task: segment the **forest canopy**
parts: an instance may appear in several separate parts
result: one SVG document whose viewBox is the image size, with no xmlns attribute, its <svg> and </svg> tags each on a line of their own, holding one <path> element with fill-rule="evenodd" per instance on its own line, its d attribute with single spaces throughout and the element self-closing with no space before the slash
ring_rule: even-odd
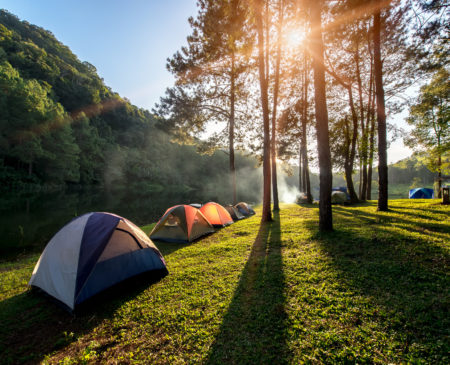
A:
<svg viewBox="0 0 450 365">
<path fill-rule="evenodd" d="M 227 157 L 221 150 L 212 155 L 199 155 L 194 146 L 175 144 L 159 119 L 148 111 L 137 107 L 111 90 L 98 75 L 95 67 L 87 62 L 82 62 L 64 45 L 57 40 L 51 32 L 19 19 L 5 10 L 0 10 L 0 107 L 2 111 L 0 115 L 0 184 L 3 190 L 20 190 L 45 186 L 58 187 L 76 184 L 83 185 L 100 185 L 110 189 L 125 188 L 152 191 L 160 191 L 165 185 L 180 190 L 201 189 L 207 180 L 218 183 L 223 180 L 222 173 L 226 169 Z M 257 163 L 254 158 L 239 155 L 239 168 L 244 169 L 253 169 Z"/>
</svg>

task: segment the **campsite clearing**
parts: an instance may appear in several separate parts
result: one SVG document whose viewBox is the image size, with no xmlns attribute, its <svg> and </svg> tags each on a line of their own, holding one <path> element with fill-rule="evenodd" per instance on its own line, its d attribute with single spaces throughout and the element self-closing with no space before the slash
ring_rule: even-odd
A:
<svg viewBox="0 0 450 365">
<path fill-rule="evenodd" d="M 352 206 L 333 206 L 336 232 L 325 235 L 317 234 L 318 210 L 315 206 L 282 205 L 272 224 L 260 226 L 260 208 L 255 216 L 238 222 L 191 244 L 157 243 L 166 261 L 169 275 L 157 283 L 138 281 L 119 286 L 97 296 L 82 312 L 72 316 L 41 295 L 27 291 L 26 284 L 39 255 L 31 254 L 0 264 L 0 358 L 2 363 L 10 364 L 43 362 L 64 364 L 97 362 L 178 364 L 187 363 L 335 363 L 339 362 L 378 363 L 448 363 L 449 337 L 450 279 L 449 274 L 450 206 L 440 205 L 438 200 L 394 200 L 389 202 L 391 212 L 376 212 L 376 202 Z M 142 228 L 147 234 L 152 230 L 150 225 Z"/>
</svg>

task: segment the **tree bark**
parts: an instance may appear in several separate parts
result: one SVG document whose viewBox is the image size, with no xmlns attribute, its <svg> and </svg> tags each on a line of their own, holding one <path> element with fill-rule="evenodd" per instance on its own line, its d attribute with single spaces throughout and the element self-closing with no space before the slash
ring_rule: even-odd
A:
<svg viewBox="0 0 450 365">
<path fill-rule="evenodd" d="M 309 167 L 307 149 L 307 131 L 308 105 L 308 87 L 309 83 L 308 74 L 308 62 L 307 57 L 305 52 L 304 63 L 304 72 L 303 95 L 302 111 L 301 122 L 302 127 L 301 142 L 301 156 L 303 157 L 304 181 L 304 190 L 307 196 L 307 201 L 310 205 L 312 202 L 312 198 L 310 182 L 309 173 Z"/>
<path fill-rule="evenodd" d="M 349 102 L 351 109 L 352 118 L 353 126 L 352 137 L 350 141 L 350 146 L 346 169 L 346 176 L 347 188 L 351 203 L 358 203 L 358 198 L 355 191 L 353 181 L 352 179 L 354 162 L 356 153 L 356 147 L 358 132 L 358 122 L 352 94 L 352 88 L 349 84 L 348 90 L 349 98 Z"/>
<path fill-rule="evenodd" d="M 303 166 L 302 168 L 303 162 L 303 157 L 302 153 L 303 153 L 302 147 L 302 143 L 300 140 L 299 153 L 299 190 L 300 192 L 304 192 L 303 177 Z"/>
<path fill-rule="evenodd" d="M 369 94 L 366 123 L 367 137 L 367 180 L 365 197 L 367 200 L 371 200 L 372 174 L 373 157 L 374 143 L 374 122 L 373 105 L 375 97 L 374 92 L 373 86 L 374 82 L 373 67 L 373 58 L 372 53 L 370 49 L 370 39 L 368 36 L 368 43 L 370 58 L 370 65 L 369 88 Z"/>
<path fill-rule="evenodd" d="M 322 34 L 321 14 L 322 8 L 322 0 L 310 1 L 311 33 L 311 49 L 313 58 L 314 82 L 315 106 L 317 136 L 318 154 L 320 174 L 319 223 L 319 230 L 323 232 L 333 230 L 331 198 L 332 178 L 331 156 L 329 142 L 328 116 L 327 109 L 325 84 L 324 49 Z"/>
<path fill-rule="evenodd" d="M 277 181 L 277 174 L 276 151 L 276 126 L 277 108 L 279 88 L 280 71 L 281 53 L 282 30 L 283 24 L 283 0 L 279 0 L 279 10 L 278 31 L 277 54 L 275 70 L 274 94 L 272 114 L 272 131 L 271 150 L 272 168 L 271 166 L 272 178 L 273 202 L 273 210 L 278 212 L 279 208 L 279 203 Z"/>
<path fill-rule="evenodd" d="M 388 211 L 388 177 L 387 154 L 387 142 L 386 119 L 385 104 L 383 84 L 380 37 L 381 29 L 381 17 L 380 10 L 377 10 L 374 14 L 373 36 L 374 40 L 374 71 L 376 95 L 376 107 L 378 128 L 378 163 L 379 185 L 378 208 L 379 211 Z"/>
<path fill-rule="evenodd" d="M 349 97 L 349 105 L 351 110 L 351 114 L 353 125 L 353 130 L 352 137 L 350 138 L 348 128 L 347 129 L 346 147 L 344 169 L 347 170 L 351 170 L 349 174 L 346 170 L 345 174 L 347 183 L 347 188 L 350 199 L 352 203 L 356 203 L 359 201 L 357 195 L 355 191 L 353 182 L 352 180 L 353 168 L 356 152 L 356 147 L 358 132 L 358 119 L 354 105 L 352 90 L 352 86 L 351 81 L 345 82 L 343 78 L 342 78 L 333 71 L 329 69 L 325 69 L 331 76 L 347 90 Z M 347 179 L 350 177 L 350 180 Z M 348 126 L 346 122 L 347 128 Z"/>
<path fill-rule="evenodd" d="M 235 162 L 234 139 L 235 115 L 235 55 L 232 51 L 231 58 L 231 67 L 230 82 L 231 86 L 230 95 L 230 107 L 229 130 L 229 156 L 230 178 L 232 193 L 233 205 L 237 204 L 237 198 L 236 177 Z"/>
<path fill-rule="evenodd" d="M 439 155 L 438 158 L 438 198 L 441 199 L 442 197 L 442 176 L 441 167 L 442 163 L 441 159 L 441 155 Z"/>
<path fill-rule="evenodd" d="M 263 196 L 263 208 L 261 222 L 268 222 L 272 220 L 270 205 L 271 201 L 271 189 L 270 144 L 270 122 L 268 104 L 268 87 L 267 78 L 265 72 L 264 34 L 262 16 L 262 0 L 254 0 L 258 45 L 258 65 L 260 86 L 262 110 L 263 114 Z"/>
<path fill-rule="evenodd" d="M 362 85 L 360 72 L 359 59 L 360 59 L 359 54 L 358 42 L 357 44 L 355 54 L 356 76 L 358 88 L 359 102 L 360 114 L 361 134 L 360 157 L 362 167 L 362 171 L 360 168 L 360 174 L 362 174 L 362 183 L 360 186 L 360 193 L 359 200 L 366 200 L 367 180 L 367 133 L 365 120 L 364 115 L 364 108 L 362 90 Z"/>
<path fill-rule="evenodd" d="M 370 106 L 371 112 L 370 118 L 371 124 L 370 128 L 369 145 L 368 168 L 368 177 L 367 190 L 366 199 L 371 200 L 372 179 L 373 171 L 373 161 L 374 151 L 375 125 L 374 104 L 374 100 L 372 98 L 372 102 Z"/>
<path fill-rule="evenodd" d="M 442 190 L 441 192 L 442 186 L 442 159 L 441 154 L 442 156 L 441 147 L 441 143 L 440 132 L 437 137 L 438 141 L 438 160 L 437 164 L 438 176 L 438 198 L 441 199 L 442 197 Z"/>
<path fill-rule="evenodd" d="M 312 204 L 313 200 L 313 198 L 311 192 L 311 188 L 309 172 L 309 168 L 308 157 L 307 153 L 305 154 L 304 155 L 304 162 L 305 180 L 306 190 L 307 200 L 308 204 Z"/>
</svg>

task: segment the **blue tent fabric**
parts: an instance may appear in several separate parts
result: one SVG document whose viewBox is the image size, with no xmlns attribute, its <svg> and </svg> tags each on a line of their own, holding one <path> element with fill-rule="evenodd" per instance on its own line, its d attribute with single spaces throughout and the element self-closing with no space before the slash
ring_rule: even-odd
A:
<svg viewBox="0 0 450 365">
<path fill-rule="evenodd" d="M 150 268 L 156 271 L 163 271 L 167 275 L 167 269 L 161 260 L 158 252 L 151 248 L 144 248 L 144 249 L 127 253 L 96 264 L 90 276 L 76 299 L 76 305 L 82 302 L 103 290 L 128 278 L 147 272 Z"/>
<path fill-rule="evenodd" d="M 340 191 L 345 193 L 348 194 L 347 189 L 346 187 L 336 187 L 331 189 L 333 190 L 331 191 Z"/>
<path fill-rule="evenodd" d="M 143 273 L 149 273 L 156 278 L 161 278 L 168 274 L 165 262 L 160 252 L 147 235 L 131 222 L 126 219 L 111 213 L 88 213 L 73 220 L 59 231 L 55 235 L 49 242 L 40 257 L 34 269 L 29 285 L 39 288 L 61 302 L 70 310 L 74 310 L 75 306 L 99 292 L 124 280 Z"/>
<path fill-rule="evenodd" d="M 336 188 L 332 188 L 332 192 L 334 191 L 338 191 L 342 192 L 346 194 L 347 200 L 350 200 L 350 197 L 347 190 L 347 187 L 334 187 Z"/>
<path fill-rule="evenodd" d="M 434 197 L 434 190 L 429 188 L 417 188 L 409 190 L 409 199 L 433 199 Z"/>
<path fill-rule="evenodd" d="M 93 213 L 89 219 L 85 227 L 81 244 L 80 249 L 78 265 L 78 273 L 76 282 L 75 297 L 77 297 L 80 291 L 113 233 L 121 218 L 118 216 L 112 214 L 102 213 Z"/>
</svg>

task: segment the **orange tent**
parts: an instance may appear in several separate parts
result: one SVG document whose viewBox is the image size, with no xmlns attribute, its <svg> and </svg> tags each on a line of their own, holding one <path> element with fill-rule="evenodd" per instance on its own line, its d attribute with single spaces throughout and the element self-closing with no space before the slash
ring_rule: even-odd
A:
<svg viewBox="0 0 450 365">
<path fill-rule="evenodd" d="M 188 243 L 206 234 L 214 232 L 214 229 L 210 223 L 205 217 L 200 210 L 189 205 L 178 205 L 168 209 L 156 225 L 150 234 L 151 240 L 160 240 L 169 242 Z"/>
<path fill-rule="evenodd" d="M 213 226 L 221 227 L 232 224 L 233 220 L 231 216 L 225 208 L 219 204 L 214 202 L 209 202 L 201 207 L 200 210 L 208 220 Z"/>
</svg>

